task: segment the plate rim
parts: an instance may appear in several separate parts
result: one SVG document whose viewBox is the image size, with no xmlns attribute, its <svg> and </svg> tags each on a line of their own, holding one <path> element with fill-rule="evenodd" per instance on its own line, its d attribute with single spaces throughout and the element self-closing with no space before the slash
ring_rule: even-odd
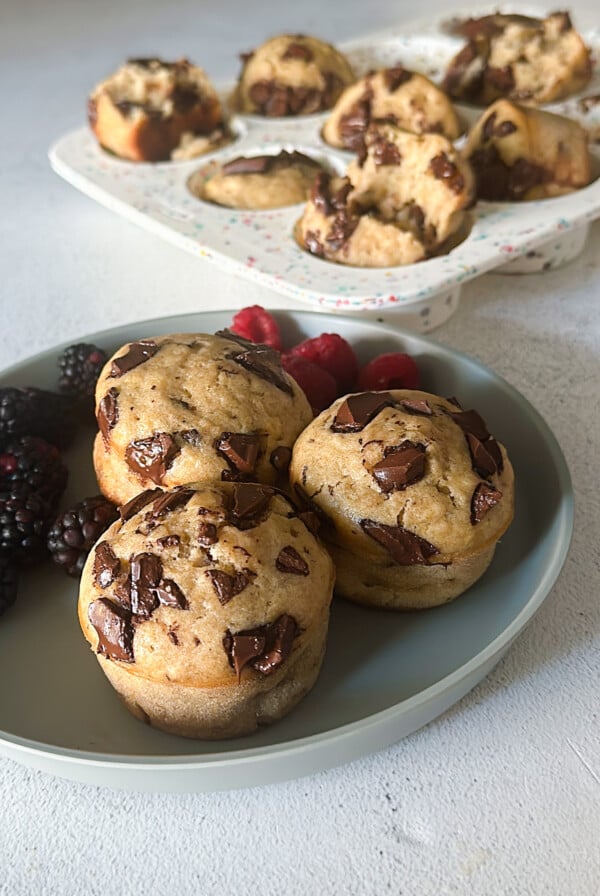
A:
<svg viewBox="0 0 600 896">
<path fill-rule="evenodd" d="M 267 759 L 281 761 L 309 751 L 315 752 L 350 739 L 360 731 L 371 731 L 391 723 L 397 718 L 420 709 L 458 687 L 479 669 L 499 659 L 536 613 L 552 589 L 565 563 L 572 539 L 574 515 L 574 496 L 570 471 L 558 440 L 544 418 L 522 393 L 486 364 L 429 336 L 407 330 L 393 323 L 380 323 L 355 316 L 274 307 L 269 313 L 290 318 L 301 325 L 303 317 L 334 323 L 342 320 L 380 333 L 387 332 L 433 349 L 442 355 L 482 371 L 524 408 L 539 430 L 557 475 L 559 502 L 554 515 L 557 524 L 556 551 L 526 603 L 503 630 L 465 663 L 421 691 L 384 709 L 328 730 L 274 744 L 211 753 L 175 755 L 167 753 L 151 757 L 141 754 L 105 753 L 50 744 L 17 735 L 0 728 L 0 751 L 12 758 L 20 754 L 46 757 L 60 764 L 74 763 L 78 766 L 124 771 L 207 772 L 226 766 L 255 764 Z M 165 326 L 170 321 L 194 318 L 202 320 L 215 315 L 232 317 L 235 309 L 214 309 L 159 316 L 129 322 L 82 335 L 80 339 L 108 341 L 119 333 L 138 325 L 142 327 L 156 323 Z M 25 366 L 45 361 L 73 342 L 66 341 L 26 357 L 0 370 L 0 378 L 13 375 Z M 348 761 L 343 758 L 324 767 Z"/>
</svg>

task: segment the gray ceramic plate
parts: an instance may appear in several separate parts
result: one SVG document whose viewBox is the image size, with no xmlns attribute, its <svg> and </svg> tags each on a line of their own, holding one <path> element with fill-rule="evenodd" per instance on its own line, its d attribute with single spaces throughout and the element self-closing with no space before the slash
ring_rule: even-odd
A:
<svg viewBox="0 0 600 896">
<path fill-rule="evenodd" d="M 321 675 L 313 692 L 284 720 L 245 739 L 215 743 L 167 736 L 138 722 L 122 707 L 80 633 L 76 615 L 77 584 L 49 565 L 26 575 L 17 603 L 0 622 L 0 751 L 32 767 L 87 783 L 135 790 L 206 791 L 258 785 L 296 777 L 344 763 L 395 742 L 439 715 L 479 682 L 498 661 L 547 596 L 565 560 L 572 529 L 572 491 L 567 466 L 551 431 L 530 404 L 511 386 L 477 362 L 424 338 L 389 327 L 335 315 L 278 313 L 286 341 L 336 330 L 351 341 L 362 359 L 387 350 L 406 350 L 417 358 L 426 390 L 459 397 L 464 406 L 480 408 L 492 432 L 506 445 L 517 476 L 516 517 L 484 579 L 453 603 L 424 613 L 397 614 L 371 611 L 339 601 L 334 603 L 328 650 Z M 111 350 L 132 339 L 173 332 L 212 332 L 229 324 L 230 312 L 210 312 L 152 320 L 92 335 L 89 340 Z M 58 347 L 4 372 L 2 383 L 55 387 Z M 70 503 L 96 491 L 90 459 L 91 433 L 68 452 L 71 482 L 65 501 Z"/>
</svg>

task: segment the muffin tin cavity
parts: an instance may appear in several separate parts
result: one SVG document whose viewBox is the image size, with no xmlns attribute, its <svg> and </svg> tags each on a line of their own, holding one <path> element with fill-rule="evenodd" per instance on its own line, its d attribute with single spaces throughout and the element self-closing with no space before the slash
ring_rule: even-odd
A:
<svg viewBox="0 0 600 896">
<path fill-rule="evenodd" d="M 354 312 L 395 321 L 419 331 L 430 330 L 444 322 L 456 310 L 461 284 L 493 269 L 522 273 L 546 270 L 570 260 L 583 248 L 590 221 L 600 216 L 600 145 L 591 144 L 596 178 L 589 186 L 561 197 L 520 203 L 480 202 L 472 209 L 470 231 L 446 252 L 414 264 L 388 268 L 357 268 L 323 261 L 300 248 L 293 236 L 300 206 L 294 205 L 266 210 L 231 209 L 199 198 L 207 181 L 221 165 L 235 158 L 275 154 L 282 149 L 302 152 L 340 175 L 354 156 L 350 152 L 328 146 L 321 138 L 321 130 L 330 112 L 282 119 L 236 114 L 228 122 L 236 141 L 194 159 L 153 164 L 124 162 L 101 150 L 87 126 L 64 136 L 50 149 L 50 161 L 58 174 L 102 204 L 194 254 L 211 261 L 234 275 L 241 275 L 319 310 Z M 444 33 L 441 21 L 393 29 L 339 46 L 361 77 L 370 69 L 399 65 L 424 74 L 439 84 L 447 63 L 464 41 Z M 591 99 L 600 93 L 600 76 L 597 70 L 584 95 L 544 108 L 575 118 L 591 130 L 600 128 L 600 106 Z M 481 109 L 455 103 L 461 122 L 468 127 L 481 115 Z M 582 34 L 596 58 L 600 50 L 600 30 Z M 230 85 L 223 84 L 218 93 L 229 92 Z M 460 148 L 464 136 L 455 141 Z"/>
</svg>

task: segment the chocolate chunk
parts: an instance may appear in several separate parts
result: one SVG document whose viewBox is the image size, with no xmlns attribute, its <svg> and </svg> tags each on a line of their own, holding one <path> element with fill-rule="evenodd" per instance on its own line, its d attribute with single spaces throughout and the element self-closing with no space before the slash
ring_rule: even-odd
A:
<svg viewBox="0 0 600 896">
<path fill-rule="evenodd" d="M 98 636 L 98 643 L 97 652 L 109 659 L 130 663 L 134 662 L 133 640 L 134 632 L 130 612 L 105 598 L 101 598 L 92 602 L 88 608 L 88 617 Z"/>
<path fill-rule="evenodd" d="M 491 84 L 500 95 L 504 96 L 510 93 L 515 87 L 515 80 L 511 65 L 500 68 L 489 66 L 484 70 L 484 80 Z"/>
<path fill-rule="evenodd" d="M 389 141 L 382 136 L 378 134 L 371 144 L 372 154 L 375 166 L 396 166 L 401 164 L 402 157 L 397 147 L 393 142 Z"/>
<path fill-rule="evenodd" d="M 487 482 L 482 482 L 478 484 L 473 493 L 471 501 L 471 509 L 470 520 L 472 525 L 475 525 L 481 521 L 491 508 L 497 504 L 502 498 L 502 493 Z"/>
<path fill-rule="evenodd" d="M 163 572 L 162 563 L 159 557 L 145 551 L 133 557 L 130 563 L 130 597 L 132 613 L 137 616 L 149 617 L 158 605 L 158 597 L 156 593 L 156 589 L 161 581 Z"/>
<path fill-rule="evenodd" d="M 446 153 L 442 152 L 433 158 L 430 162 L 429 169 L 435 178 L 443 181 L 454 193 L 459 193 L 465 188 L 464 180 L 457 167 L 448 157 Z"/>
<path fill-rule="evenodd" d="M 164 432 L 155 434 L 144 439 L 135 440 L 128 445 L 125 452 L 125 460 L 132 471 L 144 478 L 148 478 L 158 484 L 162 483 L 167 471 L 180 451 L 172 435 Z"/>
<path fill-rule="evenodd" d="M 176 534 L 169 534 L 171 535 L 164 536 L 157 539 L 156 544 L 161 548 L 167 549 L 173 547 L 178 547 L 181 541 L 180 536 Z"/>
<path fill-rule="evenodd" d="M 295 619 L 290 615 L 284 614 L 279 617 L 273 623 L 233 634 L 228 630 L 223 639 L 223 646 L 228 657 L 230 664 L 235 671 L 239 682 L 244 668 L 249 665 L 266 676 L 273 673 L 288 657 L 292 649 L 294 639 L 299 633 L 299 629 Z"/>
<path fill-rule="evenodd" d="M 120 562 L 109 544 L 103 541 L 98 544 L 95 548 L 93 571 L 94 580 L 99 587 L 106 588 L 116 580 L 120 571 Z"/>
<path fill-rule="evenodd" d="M 426 450 L 424 445 L 406 440 L 399 445 L 386 448 L 384 459 L 376 464 L 371 471 L 381 490 L 386 494 L 396 490 L 403 490 L 423 478 L 425 470 L 425 464 Z"/>
<path fill-rule="evenodd" d="M 426 400 L 419 400 L 401 399 L 399 403 L 401 405 L 402 409 L 411 414 L 427 416 L 432 416 L 433 412 L 430 406 Z"/>
<path fill-rule="evenodd" d="M 371 106 L 373 94 L 370 89 L 355 103 L 354 103 L 345 115 L 341 116 L 338 127 L 342 143 L 347 148 L 354 151 L 362 149 L 364 145 L 364 135 L 371 119 Z"/>
<path fill-rule="evenodd" d="M 496 462 L 492 454 L 488 449 L 488 441 L 482 441 L 471 432 L 467 432 L 466 436 L 471 456 L 473 469 L 482 477 L 488 478 L 497 472 L 497 467 Z"/>
<path fill-rule="evenodd" d="M 162 489 L 156 488 L 145 490 L 137 495 L 119 508 L 119 512 L 122 522 L 128 520 L 158 496 L 163 493 Z"/>
<path fill-rule="evenodd" d="M 284 474 L 288 470 L 292 455 L 292 450 L 286 446 L 278 446 L 270 453 L 270 463 L 278 473 Z"/>
<path fill-rule="evenodd" d="M 358 225 L 359 221 L 358 216 L 351 215 L 345 210 L 341 210 L 336 212 L 332 225 L 326 237 L 327 246 L 333 251 L 338 251 L 346 244 Z"/>
<path fill-rule="evenodd" d="M 362 519 L 359 524 L 365 533 L 386 549 L 394 561 L 400 565 L 415 565 L 426 564 L 431 556 L 440 553 L 436 547 L 424 539 L 400 526 L 390 526 L 368 519 Z"/>
<path fill-rule="evenodd" d="M 387 392 L 367 392 L 349 396 L 339 407 L 331 427 L 332 431 L 344 433 L 360 431 L 376 416 L 385 408 L 394 404 L 391 394 Z"/>
<path fill-rule="evenodd" d="M 482 130 L 482 135 L 484 140 L 491 140 L 495 134 L 495 125 L 497 114 L 495 111 L 485 120 Z"/>
<path fill-rule="evenodd" d="M 158 350 L 158 346 L 154 341 L 148 340 L 141 340 L 141 341 L 130 344 L 126 353 L 112 360 L 110 377 L 119 377 L 145 362 L 155 355 Z"/>
<path fill-rule="evenodd" d="M 281 117 L 287 115 L 289 110 L 288 95 L 289 88 L 273 84 L 269 95 L 263 106 L 263 114 L 269 117 Z"/>
<path fill-rule="evenodd" d="M 118 397 L 119 393 L 117 389 L 113 387 L 106 394 L 99 403 L 96 416 L 98 425 L 105 442 L 108 441 L 110 432 L 119 420 L 119 416 Z"/>
<path fill-rule="evenodd" d="M 471 433 L 480 440 L 484 441 L 489 438 L 489 434 L 486 423 L 476 410 L 469 410 L 468 411 L 452 412 L 448 412 L 449 415 L 465 433 Z"/>
<path fill-rule="evenodd" d="M 482 93 L 485 64 L 480 54 L 480 45 L 474 41 L 469 41 L 452 60 L 445 75 L 442 87 L 447 93 L 456 98 L 468 100 L 476 102 Z M 489 46 L 482 49 L 484 55 L 489 52 Z"/>
<path fill-rule="evenodd" d="M 324 256 L 324 248 L 319 239 L 320 233 L 312 231 L 307 231 L 304 238 L 304 244 L 310 253 L 318 257 L 323 258 Z"/>
<path fill-rule="evenodd" d="M 174 111 L 179 114 L 189 114 L 195 106 L 201 102 L 202 96 L 196 87 L 190 84 L 186 85 L 176 84 L 171 93 L 171 98 Z"/>
<path fill-rule="evenodd" d="M 255 574 L 248 570 L 231 575 L 221 570 L 208 570 L 206 574 L 210 577 L 212 584 L 221 604 L 224 605 L 229 602 L 232 598 L 243 591 L 247 586 Z"/>
<path fill-rule="evenodd" d="M 159 601 L 162 605 L 179 609 L 189 609 L 188 601 L 178 585 L 173 580 L 167 579 L 162 579 L 155 589 L 154 592 Z"/>
<path fill-rule="evenodd" d="M 294 392 L 293 388 L 286 376 L 281 365 L 281 359 L 279 353 L 267 346 L 256 344 L 252 348 L 227 355 L 226 357 L 273 385 L 280 390 L 293 397 Z"/>
<path fill-rule="evenodd" d="M 315 178 L 311 189 L 310 198 L 317 210 L 326 216 L 330 215 L 333 211 L 333 207 L 330 201 L 329 189 L 331 178 L 326 172 L 320 172 Z"/>
<path fill-rule="evenodd" d="M 501 138 L 515 132 L 517 128 L 513 122 L 506 120 L 497 125 L 496 124 L 497 113 L 495 111 L 485 120 L 482 133 L 484 140 L 490 140 L 497 136 Z"/>
<path fill-rule="evenodd" d="M 204 547 L 208 547 L 213 544 L 217 543 L 218 539 L 217 528 L 214 524 L 204 522 L 199 523 L 197 539 L 199 544 Z"/>
<path fill-rule="evenodd" d="M 280 572 L 303 576 L 309 575 L 309 568 L 307 563 L 291 545 L 286 545 L 279 553 L 276 559 L 276 567 Z"/>
<path fill-rule="evenodd" d="M 152 505 L 151 514 L 156 519 L 165 515 L 169 512 L 182 507 L 186 505 L 195 493 L 194 489 L 182 486 L 179 486 L 170 491 L 164 492 L 155 499 Z"/>
<path fill-rule="evenodd" d="M 273 160 L 273 156 L 262 155 L 264 156 L 244 157 L 235 158 L 221 167 L 221 174 L 228 176 L 230 175 L 266 173 L 272 165 Z"/>
<path fill-rule="evenodd" d="M 486 449 L 492 458 L 496 466 L 497 472 L 501 473 L 504 467 L 502 455 L 500 448 L 496 440 L 491 436 L 486 440 L 485 445 Z"/>
<path fill-rule="evenodd" d="M 401 85 L 405 83 L 413 77 L 413 73 L 405 69 L 401 66 L 396 66 L 383 70 L 383 77 L 389 92 L 395 92 Z"/>
<path fill-rule="evenodd" d="M 224 432 L 214 441 L 217 452 L 225 458 L 231 470 L 237 474 L 237 478 L 254 478 L 255 471 L 261 445 L 261 436 L 257 433 L 238 433 Z"/>
<path fill-rule="evenodd" d="M 184 441 L 189 444 L 193 447 L 199 447 L 203 439 L 197 429 L 191 429 L 187 430 L 180 431 L 176 434 Z"/>
<path fill-rule="evenodd" d="M 179 646 L 180 642 L 178 637 L 175 631 L 171 630 L 167 630 L 167 636 L 175 646 Z"/>
<path fill-rule="evenodd" d="M 500 123 L 497 127 L 495 132 L 497 136 L 501 138 L 509 135 L 513 133 L 517 130 L 516 125 L 511 121 L 507 120 Z"/>
<path fill-rule="evenodd" d="M 229 523 L 242 531 L 256 526 L 266 518 L 270 501 L 274 491 L 266 486 L 248 483 L 236 483 L 233 490 L 232 501 L 229 511 Z"/>
<path fill-rule="evenodd" d="M 314 57 L 314 55 L 310 48 L 302 44 L 295 42 L 291 42 L 281 57 L 283 60 L 292 59 L 299 59 L 306 62 L 311 61 Z"/>
<path fill-rule="evenodd" d="M 450 396 L 446 398 L 447 401 L 455 406 L 459 409 L 462 410 L 462 406 L 458 399 L 454 396 Z"/>
</svg>

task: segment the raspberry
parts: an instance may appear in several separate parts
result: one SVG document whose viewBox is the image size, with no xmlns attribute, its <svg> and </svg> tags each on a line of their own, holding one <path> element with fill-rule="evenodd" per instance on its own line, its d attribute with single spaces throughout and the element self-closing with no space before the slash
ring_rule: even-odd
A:
<svg viewBox="0 0 600 896">
<path fill-rule="evenodd" d="M 358 373 L 358 362 L 354 351 L 348 342 L 338 334 L 332 333 L 324 333 L 319 336 L 305 340 L 292 348 L 290 353 L 300 356 L 326 370 L 336 380 L 339 396 L 353 389 Z"/>
<path fill-rule="evenodd" d="M 337 384 L 334 378 L 325 369 L 298 355 L 288 352 L 281 355 L 282 367 L 297 383 L 304 392 L 315 414 L 328 407 L 337 397 Z"/>
<path fill-rule="evenodd" d="M 0 560 L 13 564 L 31 565 L 42 560 L 46 552 L 46 534 L 48 527 L 48 507 L 41 497 L 35 494 L 20 494 L 2 493 L 0 497 Z"/>
<path fill-rule="evenodd" d="M 16 568 L 5 559 L 0 558 L 0 617 L 15 601 L 17 596 L 18 582 L 18 574 Z"/>
<path fill-rule="evenodd" d="M 102 494 L 83 500 L 57 518 L 48 532 L 47 545 L 55 563 L 63 568 L 68 575 L 76 578 L 80 576 L 88 554 L 95 543 L 112 522 L 118 518 L 118 511 Z"/>
<path fill-rule="evenodd" d="M 358 381 L 358 388 L 362 391 L 378 391 L 390 389 L 419 389 L 419 373 L 415 360 L 405 353 L 386 353 L 376 357 L 366 364 L 360 371 Z"/>
<path fill-rule="evenodd" d="M 40 438 L 28 436 L 21 436 L 0 445 L 0 493 L 25 494 L 37 493 L 48 505 L 49 513 L 52 512 L 67 484 L 68 472 L 56 447 Z"/>
<path fill-rule="evenodd" d="M 92 344 L 79 343 L 67 347 L 57 361 L 60 371 L 58 386 L 60 393 L 68 395 L 89 405 L 94 397 L 95 386 L 101 371 L 107 359 L 107 355 L 103 350 Z"/>
<path fill-rule="evenodd" d="M 282 348 L 279 328 L 275 319 L 261 306 L 256 305 L 243 308 L 234 315 L 230 329 L 234 333 L 247 339 L 254 343 L 265 344 L 278 351 Z"/>
<path fill-rule="evenodd" d="M 32 387 L 1 387 L 0 392 L 0 438 L 25 435 L 40 437 L 60 448 L 66 447 L 72 439 L 76 426 L 76 422 L 70 400 L 66 396 Z"/>
</svg>

